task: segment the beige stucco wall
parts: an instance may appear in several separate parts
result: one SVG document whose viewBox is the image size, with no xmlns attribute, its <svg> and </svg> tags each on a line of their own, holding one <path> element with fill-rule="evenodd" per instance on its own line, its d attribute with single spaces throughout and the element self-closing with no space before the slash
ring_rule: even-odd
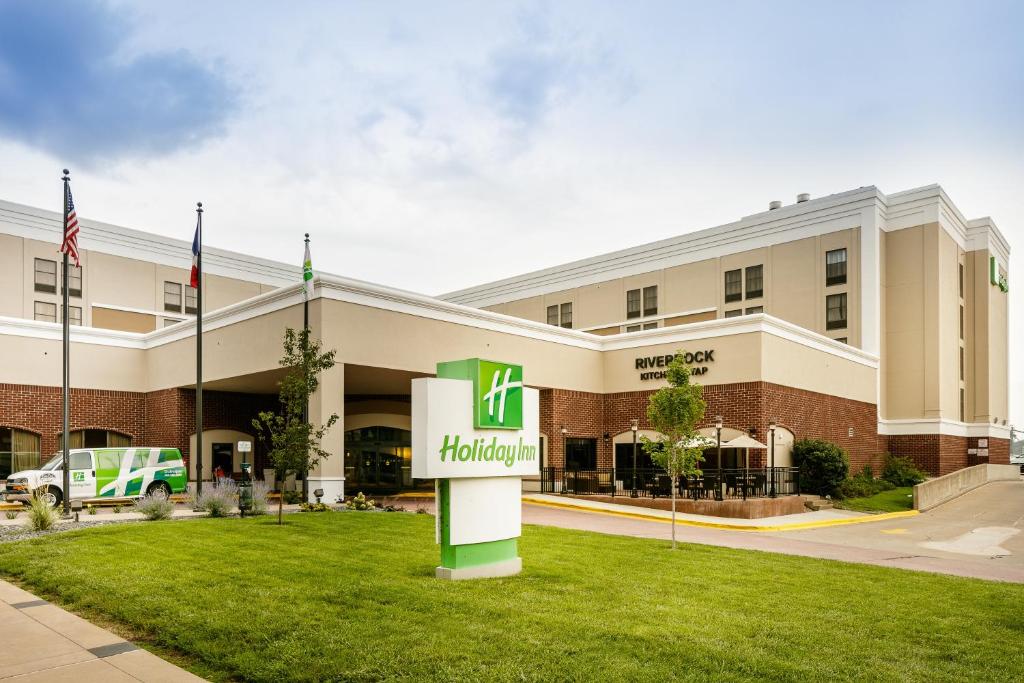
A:
<svg viewBox="0 0 1024 683">
<path fill-rule="evenodd" d="M 182 303 L 191 272 L 187 269 L 160 265 L 152 262 L 82 249 L 80 253 L 83 276 L 81 297 L 72 297 L 70 305 L 82 308 L 83 325 L 133 331 L 138 325 L 124 325 L 121 319 L 103 315 L 97 320 L 93 320 L 93 304 L 103 304 L 108 311 L 111 307 L 126 308 L 156 316 L 153 329 L 161 327 L 160 320 L 165 315 L 163 292 L 165 280 L 182 285 Z M 59 287 L 62 255 L 58 251 L 58 245 L 0 233 L 0 315 L 30 319 L 34 318 L 34 301 L 57 304 L 60 309 L 61 299 Z M 274 288 L 253 282 L 206 273 L 204 277 L 204 311 L 212 311 L 257 295 Z M 58 291 L 52 294 L 34 291 L 34 258 L 56 261 L 58 269 Z M 178 319 L 187 317 L 182 313 L 166 312 L 166 317 Z"/>
<path fill-rule="evenodd" d="M 885 318 L 883 327 L 886 355 L 882 390 L 885 395 L 886 419 L 924 418 L 925 402 L 925 264 L 925 225 L 888 233 L 884 234 L 886 259 L 882 266 L 885 272 L 885 286 L 882 293 L 885 299 Z"/>
<path fill-rule="evenodd" d="M 142 350 L 72 342 L 70 354 L 70 379 L 72 387 L 128 391 L 148 391 L 148 377 L 146 352 Z M 0 383 L 49 386 L 61 386 L 62 358 L 62 343 L 59 338 L 52 340 L 10 335 L 0 336 Z"/>
<path fill-rule="evenodd" d="M 92 326 L 100 328 L 130 332 L 143 333 L 150 332 L 157 329 L 157 317 L 151 314 L 131 312 L 94 306 L 92 310 Z"/>
<path fill-rule="evenodd" d="M 489 306 L 488 310 L 546 323 L 546 306 L 569 302 L 573 303 L 574 329 L 591 329 L 596 334 L 608 334 L 609 326 L 626 324 L 626 292 L 654 285 L 658 287 L 658 318 L 668 318 L 661 325 L 679 324 L 678 316 L 709 308 L 715 309 L 712 317 L 723 318 L 726 311 L 761 306 L 765 312 L 833 338 L 845 337 L 851 345 L 860 345 L 860 228 L 853 228 L 720 257 L 610 280 L 552 293 Z M 724 299 L 724 275 L 726 271 L 763 265 L 763 296 L 726 303 Z M 839 330 L 826 330 L 825 295 L 843 292 L 848 294 L 848 328 Z M 825 251 L 847 248 L 847 284 L 825 287 Z M 632 324 L 650 319 L 641 318 L 628 321 Z"/>
</svg>

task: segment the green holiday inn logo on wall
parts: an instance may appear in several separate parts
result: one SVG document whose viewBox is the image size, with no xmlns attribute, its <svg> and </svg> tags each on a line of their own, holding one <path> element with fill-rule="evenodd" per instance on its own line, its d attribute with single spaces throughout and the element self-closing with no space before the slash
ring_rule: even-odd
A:
<svg viewBox="0 0 1024 683">
<path fill-rule="evenodd" d="M 522 366 L 518 365 L 479 359 L 466 359 L 468 360 L 439 363 L 437 367 L 437 377 L 442 378 L 472 380 L 474 389 L 474 427 L 481 429 L 523 429 L 523 379 Z"/>
</svg>

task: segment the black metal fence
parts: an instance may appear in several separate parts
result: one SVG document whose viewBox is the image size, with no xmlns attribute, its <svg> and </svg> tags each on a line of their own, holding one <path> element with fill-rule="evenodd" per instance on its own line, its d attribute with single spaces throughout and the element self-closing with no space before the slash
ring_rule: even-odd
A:
<svg viewBox="0 0 1024 683">
<path fill-rule="evenodd" d="M 597 468 L 584 470 L 548 467 L 541 469 L 539 487 L 541 493 L 643 497 L 671 497 L 673 480 L 660 468 L 632 469 Z M 799 494 L 799 469 L 794 467 L 706 469 L 700 477 L 678 478 L 675 483 L 678 497 L 716 500 L 773 497 Z"/>
</svg>

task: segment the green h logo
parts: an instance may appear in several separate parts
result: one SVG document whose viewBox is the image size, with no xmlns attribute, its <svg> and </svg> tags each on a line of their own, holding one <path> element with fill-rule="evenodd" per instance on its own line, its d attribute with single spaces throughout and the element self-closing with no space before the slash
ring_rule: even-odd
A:
<svg viewBox="0 0 1024 683">
<path fill-rule="evenodd" d="M 468 359 L 461 361 L 455 361 L 438 364 L 437 377 L 444 378 L 472 380 L 474 387 L 474 427 L 485 429 L 523 429 L 523 383 L 522 366 L 479 359 Z"/>
</svg>

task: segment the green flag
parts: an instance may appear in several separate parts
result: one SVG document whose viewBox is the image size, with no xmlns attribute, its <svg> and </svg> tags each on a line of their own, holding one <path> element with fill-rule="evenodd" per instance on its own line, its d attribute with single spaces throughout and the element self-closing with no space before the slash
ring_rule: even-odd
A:
<svg viewBox="0 0 1024 683">
<path fill-rule="evenodd" d="M 308 293 L 309 289 L 309 283 L 313 278 L 313 274 L 309 244 L 307 239 L 305 246 L 305 252 L 303 266 L 303 289 L 304 293 Z"/>
</svg>

